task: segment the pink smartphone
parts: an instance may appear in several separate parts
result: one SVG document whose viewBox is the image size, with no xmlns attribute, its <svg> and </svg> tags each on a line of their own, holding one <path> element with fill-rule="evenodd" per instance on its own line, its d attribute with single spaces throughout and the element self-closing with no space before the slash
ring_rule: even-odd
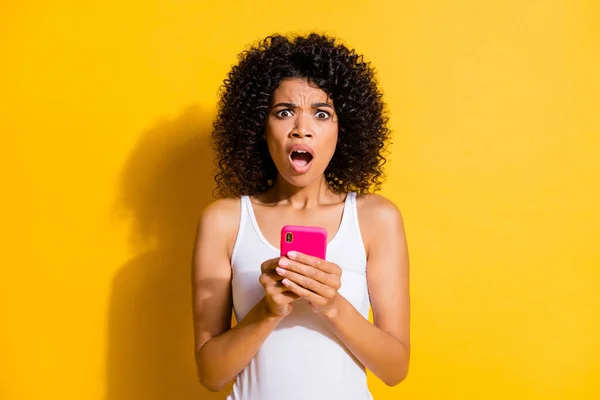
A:
<svg viewBox="0 0 600 400">
<path fill-rule="evenodd" d="M 280 250 L 281 256 L 286 256 L 289 251 L 297 251 L 309 255 L 325 259 L 326 255 L 327 241 L 327 232 L 324 228 L 311 226 L 286 225 L 281 229 Z"/>
</svg>

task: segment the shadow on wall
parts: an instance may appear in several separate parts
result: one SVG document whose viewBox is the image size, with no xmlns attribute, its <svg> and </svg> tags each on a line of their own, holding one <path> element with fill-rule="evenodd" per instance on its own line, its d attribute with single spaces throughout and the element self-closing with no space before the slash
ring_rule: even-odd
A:
<svg viewBox="0 0 600 400">
<path fill-rule="evenodd" d="M 216 394 L 204 389 L 196 378 L 194 358 L 190 271 L 196 224 L 200 211 L 213 200 L 212 155 L 209 144 L 212 116 L 192 106 L 174 120 L 162 122 L 142 134 L 123 169 L 116 212 L 131 219 L 132 232 L 131 245 L 135 257 L 122 266 L 113 281 L 108 319 L 107 400 L 193 400 L 211 400 L 224 399 L 231 385 Z"/>
</svg>

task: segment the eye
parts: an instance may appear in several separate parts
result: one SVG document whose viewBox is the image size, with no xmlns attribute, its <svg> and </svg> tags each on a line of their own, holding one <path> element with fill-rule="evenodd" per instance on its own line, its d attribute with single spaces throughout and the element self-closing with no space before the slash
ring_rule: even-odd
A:
<svg viewBox="0 0 600 400">
<path fill-rule="evenodd" d="M 318 119 L 328 119 L 331 115 L 327 111 L 319 110 L 318 110 L 315 115 Z"/>
<path fill-rule="evenodd" d="M 281 118 L 285 118 L 289 117 L 293 115 L 292 111 L 288 109 L 285 109 L 278 111 L 276 114 L 277 117 Z"/>
</svg>

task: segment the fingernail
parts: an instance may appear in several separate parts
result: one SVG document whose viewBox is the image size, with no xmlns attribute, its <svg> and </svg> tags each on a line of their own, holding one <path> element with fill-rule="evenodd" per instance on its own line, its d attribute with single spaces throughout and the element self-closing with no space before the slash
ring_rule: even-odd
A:
<svg viewBox="0 0 600 400">
<path fill-rule="evenodd" d="M 284 266 L 288 265 L 289 264 L 288 260 L 284 259 L 286 258 L 281 258 L 279 261 L 279 265 Z"/>
<path fill-rule="evenodd" d="M 283 268 L 276 267 L 276 272 L 282 275 L 286 272 Z"/>
<path fill-rule="evenodd" d="M 295 251 L 289 251 L 287 254 L 288 257 L 293 259 L 296 258 L 297 254 Z"/>
</svg>

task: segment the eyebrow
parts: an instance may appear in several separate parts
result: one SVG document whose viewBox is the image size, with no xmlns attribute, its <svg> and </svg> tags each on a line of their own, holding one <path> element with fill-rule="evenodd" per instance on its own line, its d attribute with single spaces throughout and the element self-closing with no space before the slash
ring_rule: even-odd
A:
<svg viewBox="0 0 600 400">
<path fill-rule="evenodd" d="M 293 103 L 284 102 L 280 102 L 272 106 L 272 108 L 281 107 L 293 108 L 297 108 L 298 106 L 297 104 Z M 334 110 L 334 108 L 331 104 L 322 102 L 320 103 L 315 103 L 311 104 L 312 109 L 313 108 L 329 108 L 333 110 Z"/>
</svg>

